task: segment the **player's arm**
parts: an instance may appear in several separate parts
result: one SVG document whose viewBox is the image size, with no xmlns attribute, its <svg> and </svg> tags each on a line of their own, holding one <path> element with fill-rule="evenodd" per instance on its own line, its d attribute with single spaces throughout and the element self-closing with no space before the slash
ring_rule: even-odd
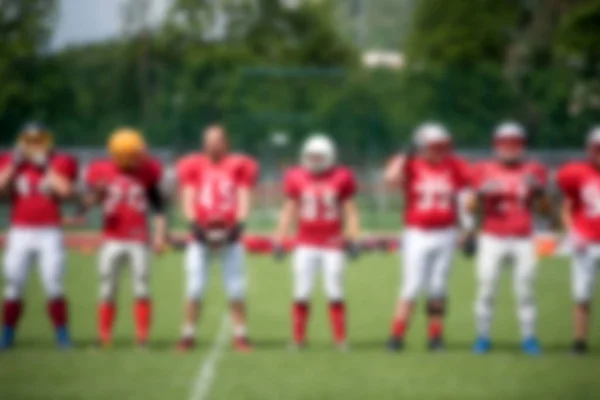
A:
<svg viewBox="0 0 600 400">
<path fill-rule="evenodd" d="M 166 206 L 166 201 L 158 185 L 152 185 L 147 191 L 147 197 L 149 202 L 150 208 L 153 213 L 154 238 L 153 245 L 156 252 L 162 252 L 165 248 L 167 240 L 167 229 Z"/>
<path fill-rule="evenodd" d="M 287 198 L 285 201 L 280 213 L 278 220 L 277 228 L 275 232 L 275 242 L 279 244 L 283 243 L 297 217 L 298 208 L 297 201 L 291 198 Z"/>
<path fill-rule="evenodd" d="M 75 193 L 75 185 L 73 181 L 66 176 L 59 172 L 53 169 L 50 169 L 47 174 L 45 179 L 45 183 L 50 191 L 55 195 L 59 197 L 64 199 L 71 198 Z"/>
<path fill-rule="evenodd" d="M 346 229 L 346 236 L 351 242 L 355 243 L 359 240 L 360 236 L 360 216 L 355 201 L 352 199 L 347 199 L 343 204 L 343 208 L 344 218 Z"/>
<path fill-rule="evenodd" d="M 251 187 L 247 186 L 241 186 L 237 192 L 237 200 L 236 221 L 238 224 L 243 225 L 245 224 L 250 214 L 252 206 L 253 196 L 253 191 Z"/>
<path fill-rule="evenodd" d="M 407 160 L 405 156 L 400 155 L 393 158 L 390 162 L 386 168 L 384 172 L 384 180 L 386 184 L 390 187 L 396 188 L 404 182 L 405 178 L 405 168 Z"/>
<path fill-rule="evenodd" d="M 10 189 L 12 185 L 13 181 L 15 177 L 16 169 L 15 165 L 12 163 L 10 163 L 0 170 L 0 193 L 7 193 Z"/>
<path fill-rule="evenodd" d="M 183 217 L 188 224 L 195 224 L 196 216 L 194 204 L 194 195 L 195 197 L 194 188 L 192 185 L 185 185 L 181 188 L 180 195 L 180 204 Z"/>
<path fill-rule="evenodd" d="M 568 231 L 572 231 L 572 212 L 571 214 L 572 206 L 572 202 L 570 198 L 565 197 L 561 204 L 560 211 L 560 215 L 559 217 L 563 227 Z"/>
</svg>

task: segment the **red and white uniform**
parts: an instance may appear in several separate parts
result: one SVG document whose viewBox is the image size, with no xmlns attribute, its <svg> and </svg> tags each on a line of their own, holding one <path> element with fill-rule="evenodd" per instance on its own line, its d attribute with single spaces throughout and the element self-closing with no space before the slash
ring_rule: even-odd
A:
<svg viewBox="0 0 600 400">
<path fill-rule="evenodd" d="M 61 200 L 48 191 L 46 184 L 46 173 L 52 170 L 73 182 L 77 179 L 78 171 L 77 161 L 69 155 L 58 153 L 51 153 L 48 167 L 44 170 L 28 162 L 21 164 L 18 168 L 10 193 L 11 215 L 11 226 L 7 236 L 6 251 L 4 257 L 4 268 L 6 287 L 5 296 L 10 299 L 18 299 L 22 294 L 33 255 L 37 255 L 39 262 L 42 279 L 47 295 L 51 298 L 60 298 L 63 293 L 63 273 L 65 256 L 61 226 Z M 0 156 L 0 170 L 9 166 L 12 161 L 11 155 Z"/>
<path fill-rule="evenodd" d="M 418 155 L 407 160 L 404 165 L 404 176 L 402 188 L 405 200 L 404 220 L 406 225 L 403 241 L 403 260 L 404 278 L 400 297 L 411 300 L 416 298 L 424 287 L 427 291 L 430 299 L 440 299 L 445 297 L 449 274 L 456 244 L 456 226 L 458 218 L 458 200 L 460 193 L 470 185 L 471 178 L 468 163 L 452 155 L 442 162 L 433 164 L 428 162 Z"/>
<path fill-rule="evenodd" d="M 311 294 L 315 275 L 319 267 L 323 268 L 326 293 L 330 301 L 343 301 L 343 291 L 342 284 L 344 267 L 343 206 L 346 201 L 353 198 L 357 190 L 357 185 L 354 175 L 350 169 L 343 166 L 335 166 L 331 170 L 319 175 L 312 174 L 303 167 L 296 167 L 289 170 L 286 174 L 284 180 L 284 187 L 285 195 L 296 202 L 298 209 L 298 229 L 296 237 L 297 246 L 294 256 L 294 280 L 295 284 L 294 295 L 296 301 L 307 301 Z"/>
<path fill-rule="evenodd" d="M 101 160 L 93 162 L 89 165 L 86 172 L 85 181 L 88 187 L 100 189 L 102 196 L 100 203 L 103 215 L 103 232 L 104 242 L 99 254 L 99 267 L 101 279 L 101 298 L 105 301 L 113 301 L 116 294 L 116 285 L 119 269 L 125 260 L 129 261 L 132 268 L 134 295 L 138 298 L 145 298 L 149 296 L 149 256 L 148 243 L 150 231 L 148 219 L 149 211 L 149 199 L 148 192 L 153 189 L 157 189 L 162 179 L 162 166 L 158 160 L 147 158 L 135 170 L 125 171 L 120 168 L 111 160 Z"/>
<path fill-rule="evenodd" d="M 572 221 L 571 232 L 577 248 L 573 255 L 572 276 L 572 289 L 575 300 L 579 302 L 588 302 L 593 294 L 598 262 L 600 261 L 600 211 L 600 170 L 590 163 L 582 161 L 570 163 L 562 167 L 557 174 L 557 183 L 566 199 L 571 205 L 570 215 Z"/>
<path fill-rule="evenodd" d="M 260 165 L 250 157 L 239 154 L 229 154 L 216 163 L 203 154 L 194 154 L 183 158 L 177 165 L 177 175 L 181 187 L 192 187 L 196 193 L 195 198 L 196 222 L 206 229 L 208 236 L 219 236 L 223 235 L 236 224 L 238 193 L 240 188 L 253 189 L 258 179 Z M 211 254 L 216 250 L 220 252 L 226 289 L 230 299 L 243 299 L 245 286 L 244 271 L 244 249 L 242 243 L 235 243 L 222 246 L 217 249 L 212 249 L 207 246 L 192 241 L 188 246 L 186 254 L 186 266 L 188 287 L 187 292 L 189 299 L 199 299 L 203 295 L 207 279 L 208 266 Z"/>
<path fill-rule="evenodd" d="M 548 185 L 548 174 L 546 168 L 537 162 L 526 161 L 511 166 L 498 161 L 491 161 L 478 164 L 473 169 L 474 188 L 482 202 L 482 232 L 479 240 L 477 266 L 478 291 L 475 309 L 479 335 L 488 337 L 493 313 L 493 305 L 499 279 L 505 260 L 509 259 L 513 264 L 513 279 L 519 319 L 523 338 L 534 337 L 536 310 L 534 295 L 534 284 L 536 273 L 537 258 L 533 235 L 533 217 L 532 205 L 536 190 L 543 189 Z"/>
</svg>

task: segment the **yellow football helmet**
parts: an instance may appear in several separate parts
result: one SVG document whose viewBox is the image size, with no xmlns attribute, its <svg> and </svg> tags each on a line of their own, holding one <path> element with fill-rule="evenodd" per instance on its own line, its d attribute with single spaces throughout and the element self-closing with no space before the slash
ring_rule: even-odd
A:
<svg viewBox="0 0 600 400">
<path fill-rule="evenodd" d="M 113 132 L 110 136 L 108 143 L 108 151 L 116 164 L 122 168 L 132 168 L 136 166 L 142 158 L 146 151 L 146 143 L 140 131 L 130 128 L 120 128 Z"/>
</svg>

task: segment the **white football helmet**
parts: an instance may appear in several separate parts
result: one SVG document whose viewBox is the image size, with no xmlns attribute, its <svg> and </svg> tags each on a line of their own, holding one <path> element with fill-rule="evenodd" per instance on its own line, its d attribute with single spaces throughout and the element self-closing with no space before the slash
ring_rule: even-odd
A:
<svg viewBox="0 0 600 400">
<path fill-rule="evenodd" d="M 331 169 L 336 164 L 336 149 L 332 140 L 327 136 L 323 134 L 317 134 L 308 138 L 303 145 L 301 153 L 301 162 L 302 166 L 312 173 L 319 174 Z"/>
<path fill-rule="evenodd" d="M 600 126 L 596 126 L 591 129 L 587 136 L 587 145 L 600 145 Z"/>
<path fill-rule="evenodd" d="M 514 122 L 504 122 L 496 127 L 494 134 L 494 140 L 511 139 L 520 139 L 525 140 L 527 136 L 525 129 L 521 124 Z"/>
<path fill-rule="evenodd" d="M 447 129 L 442 125 L 438 123 L 424 123 L 418 127 L 414 132 L 413 137 L 413 141 L 416 146 L 421 149 L 431 145 L 442 144 L 451 142 L 451 136 Z"/>
</svg>

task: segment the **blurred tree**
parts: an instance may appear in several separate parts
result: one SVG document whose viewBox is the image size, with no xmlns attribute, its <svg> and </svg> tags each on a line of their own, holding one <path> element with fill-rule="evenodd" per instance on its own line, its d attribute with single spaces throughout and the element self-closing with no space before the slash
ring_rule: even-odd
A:
<svg viewBox="0 0 600 400">
<path fill-rule="evenodd" d="M 45 117 L 43 108 L 45 92 L 44 88 L 48 83 L 41 72 L 44 65 L 43 55 L 46 48 L 54 19 L 57 0 L 0 0 L 0 81 L 2 85 L 0 92 L 0 125 L 5 132 L 14 132 L 24 118 Z M 8 139 L 11 134 L 3 134 L 1 139 Z"/>
</svg>

